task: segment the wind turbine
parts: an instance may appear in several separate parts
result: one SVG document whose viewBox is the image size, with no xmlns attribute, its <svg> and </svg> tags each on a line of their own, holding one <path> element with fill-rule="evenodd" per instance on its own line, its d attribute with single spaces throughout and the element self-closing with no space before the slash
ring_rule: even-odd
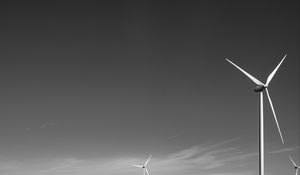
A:
<svg viewBox="0 0 300 175">
<path fill-rule="evenodd" d="M 298 173 L 298 170 L 300 167 L 299 165 L 298 167 L 290 156 L 289 157 L 289 158 L 293 164 L 295 171 L 295 175 L 299 174 Z"/>
<path fill-rule="evenodd" d="M 135 165 L 137 164 L 131 165 L 137 167 L 144 169 L 143 170 L 143 175 L 145 175 L 146 172 L 147 174 L 148 175 L 149 175 L 149 173 L 146 167 L 146 166 L 151 158 L 152 156 L 151 154 L 147 160 L 144 165 Z"/>
<path fill-rule="evenodd" d="M 285 55 L 274 70 L 271 73 L 268 77 L 266 82 L 265 84 L 260 81 L 229 60 L 227 58 L 226 60 L 241 71 L 242 72 L 256 84 L 257 86 L 254 90 L 254 91 L 259 93 L 259 175 L 264 175 L 264 124 L 263 105 L 263 91 L 266 90 L 266 92 L 274 117 L 279 133 L 282 143 L 284 144 L 283 136 L 282 136 L 275 112 L 270 96 L 268 90 L 269 85 L 276 72 L 286 57 L 288 55 Z"/>
</svg>

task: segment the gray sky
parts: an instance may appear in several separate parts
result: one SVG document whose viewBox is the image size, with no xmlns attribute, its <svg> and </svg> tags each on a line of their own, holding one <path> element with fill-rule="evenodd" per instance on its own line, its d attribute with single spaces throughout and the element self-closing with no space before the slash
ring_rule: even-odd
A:
<svg viewBox="0 0 300 175">
<path fill-rule="evenodd" d="M 255 85 L 224 59 L 228 58 L 263 82 L 286 53 L 287 57 L 273 79 L 269 89 L 286 144 L 282 146 L 269 105 L 265 100 L 266 175 L 277 175 L 293 173 L 288 157 L 290 154 L 299 164 L 299 4 L 295 1 L 253 1 L 249 2 L 231 1 L 200 2 L 184 1 L 121 1 L 113 2 L 71 1 L 27 2 L 9 1 L 1 5 L 1 36 L 0 93 L 1 97 L 0 148 L 0 173 L 7 175 L 66 175 L 92 175 L 96 174 L 113 175 L 142 174 L 141 170 L 129 165 L 143 163 L 151 153 L 154 157 L 149 163 L 149 170 L 151 175 L 195 175 L 199 174 L 212 175 L 253 175 L 257 173 L 258 95 L 253 90 Z"/>
</svg>

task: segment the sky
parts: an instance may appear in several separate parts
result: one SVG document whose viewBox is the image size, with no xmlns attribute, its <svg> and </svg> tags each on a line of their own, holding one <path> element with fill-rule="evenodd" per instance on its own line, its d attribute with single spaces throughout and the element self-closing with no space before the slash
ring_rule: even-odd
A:
<svg viewBox="0 0 300 175">
<path fill-rule="evenodd" d="M 270 107 L 265 96 L 265 175 L 293 174 L 294 170 L 288 158 L 289 154 L 300 165 L 299 145 L 299 2 L 290 0 L 286 1 L 202 1 L 198 2 L 188 1 L 75 1 L 1 1 L 0 64 L 0 175 L 137 175 L 142 174 L 142 170 L 130 165 L 143 164 L 151 154 L 153 156 L 147 167 L 151 175 L 257 175 L 258 159 L 258 94 L 253 91 L 255 84 L 224 59 L 229 59 L 263 82 L 286 54 L 286 58 L 274 77 L 268 88 L 272 99 L 285 142 L 281 143 Z"/>
</svg>

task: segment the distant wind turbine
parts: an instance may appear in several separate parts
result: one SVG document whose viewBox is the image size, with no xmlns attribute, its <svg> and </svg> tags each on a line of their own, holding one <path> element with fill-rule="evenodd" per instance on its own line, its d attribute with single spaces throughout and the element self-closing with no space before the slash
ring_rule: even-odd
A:
<svg viewBox="0 0 300 175">
<path fill-rule="evenodd" d="M 146 172 L 147 174 L 148 175 L 149 175 L 149 173 L 146 167 L 146 166 L 151 158 L 152 156 L 151 154 L 150 156 L 147 160 L 144 165 L 135 165 L 137 164 L 131 165 L 137 167 L 144 169 L 143 170 L 143 175 L 145 175 Z"/>
<path fill-rule="evenodd" d="M 298 167 L 290 156 L 289 157 L 289 158 L 293 164 L 295 171 L 295 175 L 298 175 L 298 170 L 300 167 L 299 165 Z"/>
<path fill-rule="evenodd" d="M 274 117 L 280 136 L 282 143 L 284 144 L 283 136 L 282 135 L 277 119 L 273 105 L 268 91 L 269 84 L 274 76 L 276 72 L 286 57 L 287 56 L 286 54 L 277 66 L 271 73 L 268 77 L 266 83 L 264 84 L 257 79 L 229 60 L 227 58 L 226 60 L 241 71 L 242 72 L 256 84 L 257 86 L 254 90 L 255 92 L 259 92 L 259 108 L 260 106 L 259 113 L 259 175 L 264 175 L 264 125 L 263 106 L 263 91 L 266 90 L 266 92 Z"/>
</svg>

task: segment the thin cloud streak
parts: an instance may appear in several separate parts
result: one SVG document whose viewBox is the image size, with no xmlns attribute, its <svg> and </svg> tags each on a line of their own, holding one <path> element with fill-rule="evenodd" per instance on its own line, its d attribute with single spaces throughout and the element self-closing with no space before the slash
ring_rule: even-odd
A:
<svg viewBox="0 0 300 175">
<path fill-rule="evenodd" d="M 68 159 L 64 160 L 61 164 L 61 165 L 54 167 L 40 172 L 43 173 L 49 173 L 56 172 L 61 170 L 65 170 L 65 169 L 73 167 L 84 162 L 83 160 L 71 159 Z"/>
<path fill-rule="evenodd" d="M 300 148 L 299 146 L 295 147 L 292 147 L 280 149 L 268 152 L 271 154 L 276 154 L 280 153 L 289 152 L 296 150 Z"/>
</svg>

